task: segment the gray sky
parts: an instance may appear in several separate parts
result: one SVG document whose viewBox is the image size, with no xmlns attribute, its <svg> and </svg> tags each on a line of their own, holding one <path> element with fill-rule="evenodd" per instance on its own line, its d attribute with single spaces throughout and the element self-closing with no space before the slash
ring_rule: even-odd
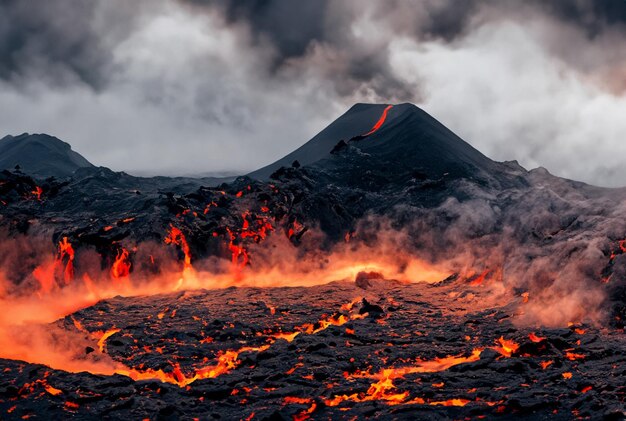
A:
<svg viewBox="0 0 626 421">
<path fill-rule="evenodd" d="M 215 171 L 249 171 L 269 163 L 301 145 L 355 102 L 415 102 L 488 156 L 497 160 L 518 159 L 527 169 L 542 165 L 555 174 L 607 186 L 626 185 L 626 140 L 626 0 L 517 0 L 371 0 L 285 0 L 213 1 L 191 0 L 0 0 L 0 135 L 43 131 L 65 140 L 94 164 L 135 173 L 184 174 Z"/>
</svg>

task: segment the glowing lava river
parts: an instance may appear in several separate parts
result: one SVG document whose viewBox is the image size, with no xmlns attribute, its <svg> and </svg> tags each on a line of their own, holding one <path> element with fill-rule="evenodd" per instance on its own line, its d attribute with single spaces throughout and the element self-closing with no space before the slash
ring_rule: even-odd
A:
<svg viewBox="0 0 626 421">
<path fill-rule="evenodd" d="M 68 315 L 53 324 L 11 333 L 14 348 L 31 345 L 33 358 L 46 351 L 48 366 L 7 359 L 0 360 L 0 418 L 69 419 L 111 418 L 152 419 L 350 419 L 356 416 L 433 419 L 513 415 L 543 418 L 587 417 L 598 407 L 623 394 L 624 339 L 620 335 L 586 326 L 534 331 L 516 328 L 511 321 L 513 307 L 523 311 L 523 297 L 509 297 L 507 306 L 493 306 L 493 286 L 487 281 L 473 285 L 466 279 L 452 279 L 436 284 L 408 284 L 374 278 L 365 290 L 352 282 L 336 282 L 321 286 L 281 288 L 234 288 L 180 292 L 149 296 L 110 298 Z"/>
</svg>

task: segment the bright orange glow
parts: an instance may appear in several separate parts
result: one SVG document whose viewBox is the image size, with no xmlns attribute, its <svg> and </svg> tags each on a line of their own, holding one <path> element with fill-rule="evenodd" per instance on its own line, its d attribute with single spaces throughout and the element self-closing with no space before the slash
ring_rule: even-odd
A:
<svg viewBox="0 0 626 421">
<path fill-rule="evenodd" d="M 280 332 L 273 335 L 273 338 L 286 340 L 288 342 L 292 342 L 301 332 L 284 333 Z"/>
<path fill-rule="evenodd" d="M 532 331 L 529 335 L 529 338 L 532 342 L 537 343 L 542 341 L 546 339 L 547 338 L 538 336 L 533 332 Z"/>
<path fill-rule="evenodd" d="M 166 244 L 172 244 L 176 245 L 180 247 L 184 254 L 184 267 L 187 269 L 191 268 L 191 256 L 190 249 L 184 234 L 180 229 L 170 224 L 170 232 L 168 236 L 166 236 L 164 240 Z"/>
<path fill-rule="evenodd" d="M 41 187 L 37 186 L 36 185 L 34 189 L 31 193 L 35 196 L 36 200 L 41 201 L 41 197 L 43 193 L 43 189 Z"/>
<path fill-rule="evenodd" d="M 310 403 L 314 400 L 310 398 L 304 398 L 288 396 L 284 398 L 284 403 L 287 404 L 293 404 L 291 403 L 300 404 L 308 404 Z"/>
<path fill-rule="evenodd" d="M 129 260 L 129 252 L 126 248 L 122 248 L 119 250 L 111 269 L 111 274 L 114 279 L 126 278 L 130 275 L 131 264 Z"/>
<path fill-rule="evenodd" d="M 565 356 L 567 359 L 573 361 L 579 359 L 583 359 L 587 356 L 585 354 L 581 354 L 572 352 L 570 351 L 566 351 Z"/>
<path fill-rule="evenodd" d="M 172 225 L 164 242 L 178 246 L 185 256 L 185 270 L 167 260 L 167 254 L 152 249 L 143 255 L 147 263 L 149 259 L 162 271 L 157 275 L 149 274 L 150 278 L 143 278 L 139 264 L 133 263 L 133 274 L 131 280 L 131 256 L 139 260 L 142 250 L 133 249 L 132 253 L 117 243 L 118 251 L 110 268 L 88 267 L 88 274 L 80 264 L 83 256 L 94 253 L 93 249 L 76 254 L 67 236 L 58 242 L 58 256 L 50 256 L 50 264 L 42 263 L 35 271 L 35 277 L 42 285 L 35 295 L 18 297 L 0 296 L 1 308 L 10 308 L 10 317 L 0 315 L 0 339 L 12 337 L 4 328 L 27 321 L 50 322 L 108 297 L 166 293 L 179 289 L 221 288 L 234 285 L 249 286 L 294 286 L 317 285 L 336 280 L 353 280 L 359 271 L 374 271 L 384 274 L 385 279 L 395 279 L 402 282 L 417 281 L 439 281 L 450 274 L 409 254 L 396 260 L 380 253 L 378 249 L 369 249 L 356 244 L 341 243 L 339 248 L 328 253 L 329 258 L 324 257 L 322 267 L 317 259 L 309 262 L 298 260 L 296 248 L 281 235 L 269 236 L 275 227 L 269 215 L 251 212 L 243 212 L 240 227 L 231 234 L 237 238 L 224 237 L 242 250 L 237 252 L 237 263 L 240 267 L 242 259 L 247 259 L 247 254 L 257 252 L 266 246 L 256 244 L 267 237 L 269 242 L 287 255 L 282 255 L 278 265 L 267 265 L 259 258 L 259 266 L 246 265 L 241 268 L 241 277 L 235 277 L 227 264 L 214 271 L 186 271 L 191 265 L 191 251 L 182 230 Z M 207 366 L 189 368 L 172 365 L 159 371 L 128 366 L 107 356 L 107 344 L 119 330 L 110 326 L 101 327 L 101 331 L 89 332 L 77 318 L 72 321 L 77 331 L 63 332 L 71 346 L 65 352 L 43 338 L 0 347 L 0 357 L 24 360 L 72 372 L 88 371 L 96 374 L 111 375 L 115 373 L 124 374 L 136 379 L 157 379 L 184 387 L 198 379 L 214 377 L 229 372 L 240 365 L 240 352 L 262 352 L 278 340 L 292 341 L 366 317 L 355 311 L 362 300 L 358 299 L 341 307 L 340 311 L 322 315 L 315 323 L 304 323 L 290 331 L 268 334 L 267 343 L 257 347 L 228 350 Z M 469 357 L 447 357 L 431 361 L 418 361 L 414 372 L 431 370 L 473 360 L 473 355 Z M 376 379 L 378 394 L 387 394 L 390 402 L 406 393 L 387 393 L 386 388 L 393 380 Z M 89 355 L 97 358 L 75 359 L 77 345 L 83 355 L 86 345 L 101 351 Z M 163 319 L 173 314 L 173 309 L 163 311 Z M 128 282 L 111 282 L 111 278 L 116 279 L 128 278 Z M 153 346 L 149 352 L 168 352 Z M 152 317 L 156 320 L 162 309 L 157 309 Z M 280 315 L 280 311 L 268 307 L 270 312 Z M 354 332 L 353 326 L 340 330 Z M 78 276 L 74 279 L 74 263 Z M 302 230 L 302 225 L 292 224 Z"/>
<path fill-rule="evenodd" d="M 69 242 L 67 237 L 63 237 L 62 241 L 59 244 L 59 251 L 58 260 L 61 264 L 65 258 L 67 261 L 64 272 L 64 279 L 66 284 L 70 282 L 73 279 L 74 275 L 73 261 L 74 261 L 75 254 L 74 250 L 72 246 Z"/>
<path fill-rule="evenodd" d="M 481 274 L 476 277 L 471 281 L 469 283 L 470 286 L 477 286 L 481 285 L 484 281 L 487 275 L 489 274 L 490 270 L 488 269 L 486 270 L 484 270 Z"/>
<path fill-rule="evenodd" d="M 422 398 L 415 398 L 409 402 L 406 402 L 409 394 L 406 392 L 396 393 L 393 380 L 410 374 L 440 372 L 448 369 L 453 366 L 479 360 L 482 349 L 475 349 L 470 356 L 448 356 L 425 361 L 419 360 L 413 365 L 409 366 L 393 368 L 386 368 L 375 374 L 357 374 L 352 377 L 366 377 L 379 380 L 376 383 L 372 383 L 366 394 L 336 395 L 333 398 L 324 400 L 327 406 L 337 406 L 345 401 L 362 402 L 376 400 L 381 400 L 390 405 L 395 405 L 403 403 L 426 403 Z M 431 405 L 442 405 L 442 402 L 431 403 Z"/>
<path fill-rule="evenodd" d="M 64 237 L 58 244 L 58 253 L 54 261 L 50 264 L 44 264 L 40 265 L 34 269 L 33 274 L 34 278 L 39 282 L 41 288 L 41 292 L 45 294 L 49 293 L 57 287 L 58 274 L 61 278 L 64 286 L 70 284 L 74 277 L 74 263 L 75 253 L 73 248 L 67 237 Z"/>
<path fill-rule="evenodd" d="M 79 408 L 79 404 L 70 401 L 66 401 L 64 405 L 66 409 L 77 409 Z"/>
<path fill-rule="evenodd" d="M 451 399 L 443 401 L 432 401 L 428 404 L 438 406 L 436 405 L 443 406 L 451 406 L 462 407 L 466 405 L 471 401 L 469 400 L 465 399 L 453 398 L 455 399 Z"/>
<path fill-rule="evenodd" d="M 54 396 L 57 396 L 63 393 L 62 390 L 58 389 L 55 388 L 49 385 L 46 385 L 45 388 L 46 392 Z"/>
<path fill-rule="evenodd" d="M 120 331 L 120 329 L 111 329 L 102 334 L 97 343 L 98 348 L 102 354 L 103 352 L 104 354 L 105 350 L 106 342 L 109 337 Z"/>
<path fill-rule="evenodd" d="M 388 105 L 384 110 L 381 116 L 369 132 L 366 133 L 362 136 L 368 136 L 374 133 L 380 129 L 384 123 L 386 119 L 388 111 L 394 106 L 392 105 Z"/>
<path fill-rule="evenodd" d="M 492 348 L 504 356 L 511 357 L 513 353 L 515 353 L 519 347 L 519 346 L 515 341 L 511 340 L 503 339 L 505 338 L 501 337 L 496 341 L 501 345 Z"/>
<path fill-rule="evenodd" d="M 279 339 L 293 340 L 297 335 L 315 334 L 332 326 L 339 326 L 351 320 L 363 319 L 367 314 L 362 315 L 355 312 L 350 313 L 331 316 L 322 316 L 318 322 L 305 324 L 295 328 L 296 332 L 288 334 L 280 332 L 273 335 L 268 335 L 267 344 L 254 347 L 245 346 L 238 349 L 227 350 L 218 355 L 215 362 L 205 366 L 193 368 L 191 372 L 182 370 L 178 364 L 172 362 L 170 370 L 157 369 L 159 370 L 129 367 L 120 362 L 102 358 L 97 362 L 71 359 L 63 355 L 55 356 L 47 352 L 43 354 L 48 358 L 40 360 L 56 369 L 61 369 L 72 372 L 88 371 L 95 374 L 102 374 L 106 375 L 119 374 L 127 376 L 135 380 L 141 380 L 154 379 L 184 387 L 200 379 L 214 378 L 236 369 L 240 364 L 239 355 L 248 352 L 261 353 L 268 349 Z M 73 317 L 72 321 L 77 330 L 97 340 L 97 346 L 102 354 L 106 354 L 107 348 L 107 342 L 110 337 L 121 331 L 118 327 L 104 331 L 90 332 L 85 329 L 80 321 Z M 14 357 L 12 353 L 0 352 L 1 357 Z M 27 360 L 38 360 L 31 355 Z M 171 317 L 175 316 L 176 311 L 171 311 Z M 160 353 L 164 352 L 158 348 L 154 349 Z M 170 310 L 164 309 L 163 315 Z M 206 338 L 199 341 L 204 343 Z M 206 342 L 212 342 L 210 338 Z"/>
<path fill-rule="evenodd" d="M 341 326 L 351 320 L 346 316 L 342 314 L 341 315 L 334 317 L 323 318 L 315 324 L 305 324 L 300 327 L 305 333 L 310 335 L 318 333 L 326 329 L 331 326 Z"/>
<path fill-rule="evenodd" d="M 287 236 L 290 240 L 295 234 L 297 234 L 303 229 L 303 225 L 299 223 L 295 218 L 294 220 L 291 227 L 290 226 L 287 232 Z"/>
</svg>

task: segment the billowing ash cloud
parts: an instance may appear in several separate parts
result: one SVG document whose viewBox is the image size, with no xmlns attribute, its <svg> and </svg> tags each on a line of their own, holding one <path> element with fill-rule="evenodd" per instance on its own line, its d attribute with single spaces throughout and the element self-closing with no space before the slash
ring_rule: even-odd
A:
<svg viewBox="0 0 626 421">
<path fill-rule="evenodd" d="M 548 2 L 539 2 L 538 4 L 563 20 L 575 23 L 583 28 L 589 37 L 594 37 L 600 34 L 609 27 L 617 25 L 622 26 L 626 24 L 626 8 L 621 0 L 592 1 L 594 2 L 577 0 L 572 1 L 562 0 Z"/>
<path fill-rule="evenodd" d="M 556 174 L 602 185 L 626 185 L 620 166 L 626 147 L 620 135 L 626 130 L 622 117 L 626 90 L 626 3 L 620 0 L 569 0 L 520 2 L 487 0 L 414 2 L 405 0 L 363 2 L 359 0 L 302 2 L 283 0 L 216 0 L 92 1 L 64 0 L 42 2 L 9 0 L 0 4 L 0 133 L 47 132 L 67 141 L 94 163 L 132 172 L 176 174 L 231 170 L 246 171 L 258 168 L 295 149 L 355 102 L 413 102 L 426 109 L 487 155 L 498 160 L 517 159 L 527 167 L 545 166 Z"/>
<path fill-rule="evenodd" d="M 123 34 L 130 29 L 130 23 L 134 18 L 134 13 L 140 8 L 114 1 L 109 9 L 103 10 L 93 1 L 67 0 L 57 0 L 49 2 L 40 2 L 32 0 L 7 0 L 0 3 L 0 78 L 15 85 L 35 79 L 53 86 L 67 87 L 74 84 L 84 84 L 96 90 L 104 88 L 113 73 L 114 55 L 108 44 L 113 38 Z"/>
<path fill-rule="evenodd" d="M 3 79 L 14 80 L 31 74 L 40 77 L 49 77 L 56 82 L 68 78 L 71 74 L 86 82 L 94 85 L 99 83 L 102 75 L 93 73 L 93 69 L 103 65 L 108 61 L 99 47 L 96 36 L 89 27 L 89 18 L 92 8 L 85 2 L 46 2 L 40 5 L 43 10 L 34 12 L 38 5 L 33 2 L 23 1 L 7 1 L 0 6 L 0 75 Z M 46 17 L 51 15 L 52 19 Z"/>
</svg>

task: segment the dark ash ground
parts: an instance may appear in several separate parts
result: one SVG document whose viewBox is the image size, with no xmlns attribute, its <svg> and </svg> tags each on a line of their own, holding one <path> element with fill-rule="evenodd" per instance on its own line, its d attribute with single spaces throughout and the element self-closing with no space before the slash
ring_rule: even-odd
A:
<svg viewBox="0 0 626 421">
<path fill-rule="evenodd" d="M 626 406 L 625 368 L 626 344 L 623 332 L 586 326 L 534 331 L 514 327 L 515 312 L 524 311 L 523 297 L 509 297 L 505 307 L 490 307 L 493 285 L 468 286 L 467 280 L 454 280 L 437 285 L 420 284 L 404 285 L 379 280 L 365 291 L 351 283 L 336 283 L 310 288 L 279 288 L 267 289 L 235 288 L 213 291 L 196 291 L 157 296 L 108 299 L 56 322 L 64 329 L 77 331 L 77 324 L 87 332 L 115 328 L 121 330 L 108 338 L 103 352 L 130 367 L 171 372 L 176 364 L 187 378 L 198 368 L 215 364 L 219 354 L 229 350 L 270 345 L 268 350 L 241 352 L 231 370 L 214 378 L 195 380 L 185 387 L 156 380 L 134 381 L 122 375 L 104 376 L 51 370 L 47 367 L 6 360 L 0 361 L 0 419 L 245 419 L 352 419 L 366 416 L 384 419 L 476 419 L 487 417 L 539 419 L 623 419 Z M 383 369 L 416 366 L 418 362 L 452 355 L 470 357 L 474 349 L 482 349 L 479 359 L 439 371 L 392 376 L 392 386 L 376 399 L 368 399 L 370 386 L 378 380 L 358 373 L 379 373 Z M 278 332 L 296 332 L 309 322 L 320 330 L 319 320 L 338 320 L 341 314 L 353 319 L 308 335 L 304 330 L 290 342 L 273 337 Z M 497 350 L 499 337 L 515 341 L 520 346 L 509 358 Z M 98 347 L 94 340 L 93 350 L 83 358 L 97 357 Z M 355 395 L 342 402 L 331 402 L 336 396 Z M 535 343 L 528 338 L 531 333 L 546 338 Z M 397 394 L 404 396 L 396 400 L 388 397 Z M 540 364 L 552 361 L 545 369 Z"/>
</svg>

